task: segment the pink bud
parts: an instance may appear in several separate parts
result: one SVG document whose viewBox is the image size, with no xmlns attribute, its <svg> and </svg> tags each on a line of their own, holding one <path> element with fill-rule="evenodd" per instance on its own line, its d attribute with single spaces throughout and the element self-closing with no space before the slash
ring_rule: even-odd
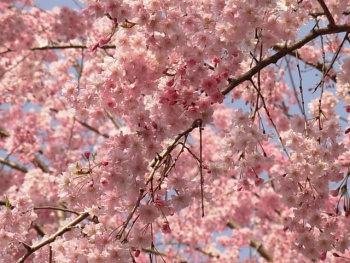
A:
<svg viewBox="0 0 350 263">
<path fill-rule="evenodd" d="M 152 127 L 155 129 L 157 129 L 158 128 L 157 123 L 153 121 L 152 123 Z"/>
<path fill-rule="evenodd" d="M 137 258 L 140 254 L 140 250 L 136 250 L 135 253 L 135 257 Z"/>
<path fill-rule="evenodd" d="M 95 52 L 97 49 L 99 45 L 100 44 L 94 44 L 96 45 L 92 46 L 90 50 L 93 52 Z"/>
<path fill-rule="evenodd" d="M 263 184 L 264 182 L 265 181 L 261 178 L 256 178 L 255 181 L 255 186 L 259 186 Z"/>
<path fill-rule="evenodd" d="M 219 63 L 220 61 L 220 59 L 219 58 L 215 56 L 213 59 L 214 64 L 215 63 Z"/>
<path fill-rule="evenodd" d="M 110 182 L 104 177 L 103 177 L 100 179 L 100 183 L 104 185 L 106 185 Z"/>
<path fill-rule="evenodd" d="M 92 182 L 91 180 L 88 184 L 89 188 L 93 188 L 94 184 L 93 180 Z"/>
<path fill-rule="evenodd" d="M 340 257 L 340 255 L 334 252 L 333 255 L 335 257 Z"/>
<path fill-rule="evenodd" d="M 108 161 L 104 161 L 102 162 L 101 163 L 102 166 L 106 166 L 110 163 Z"/>
<path fill-rule="evenodd" d="M 89 152 L 88 150 L 84 152 L 84 155 L 86 159 L 89 159 L 90 155 L 90 150 Z"/>
<path fill-rule="evenodd" d="M 346 105 L 348 106 L 344 106 L 346 112 L 349 113 L 350 113 L 350 105 Z"/>
<path fill-rule="evenodd" d="M 99 45 L 100 47 L 106 45 L 111 39 L 108 37 L 103 37 L 99 39 Z"/>
<path fill-rule="evenodd" d="M 339 193 L 339 189 L 337 188 L 338 189 L 331 190 L 330 193 L 333 197 L 337 197 Z"/>
<path fill-rule="evenodd" d="M 183 76 L 184 75 L 185 75 L 187 70 L 186 69 L 185 67 L 180 67 L 178 70 L 178 74 Z"/>
<path fill-rule="evenodd" d="M 227 71 L 223 72 L 220 74 L 221 79 L 222 78 L 226 78 L 225 79 L 229 77 L 229 75 Z"/>
<path fill-rule="evenodd" d="M 326 256 L 327 252 L 321 252 L 319 256 L 320 260 L 325 260 L 326 258 Z"/>
<path fill-rule="evenodd" d="M 349 217 L 350 213 L 350 211 L 345 211 L 345 216 L 348 217 Z"/>
<path fill-rule="evenodd" d="M 168 234 L 172 233 L 171 232 L 171 228 L 170 230 L 169 222 L 168 221 L 164 221 L 162 227 L 162 232 Z"/>
</svg>

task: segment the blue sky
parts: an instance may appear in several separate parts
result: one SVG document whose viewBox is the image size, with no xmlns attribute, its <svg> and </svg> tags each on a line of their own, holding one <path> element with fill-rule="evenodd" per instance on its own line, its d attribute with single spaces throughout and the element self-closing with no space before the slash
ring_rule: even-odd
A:
<svg viewBox="0 0 350 263">
<path fill-rule="evenodd" d="M 79 0 L 73 1 L 75 0 L 36 0 L 35 2 L 37 6 L 43 9 L 47 9 L 49 10 L 56 6 L 62 7 L 63 6 L 68 6 L 72 8 L 78 8 L 77 2 L 79 5 L 83 5 Z"/>
</svg>

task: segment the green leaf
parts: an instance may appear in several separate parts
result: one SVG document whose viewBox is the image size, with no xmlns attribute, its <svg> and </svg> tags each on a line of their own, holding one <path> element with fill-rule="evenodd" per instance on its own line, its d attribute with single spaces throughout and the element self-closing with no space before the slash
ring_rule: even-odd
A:
<svg viewBox="0 0 350 263">
<path fill-rule="evenodd" d="M 5 199 L 5 206 L 9 208 L 12 206 L 9 199 L 8 198 L 6 194 Z"/>
</svg>

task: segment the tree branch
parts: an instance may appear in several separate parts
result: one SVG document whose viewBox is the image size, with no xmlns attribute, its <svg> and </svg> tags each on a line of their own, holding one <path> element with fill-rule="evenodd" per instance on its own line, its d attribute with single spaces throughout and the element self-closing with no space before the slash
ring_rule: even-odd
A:
<svg viewBox="0 0 350 263">
<path fill-rule="evenodd" d="M 245 81 L 249 80 L 257 73 L 263 69 L 271 64 L 277 63 L 278 60 L 287 55 L 300 48 L 307 43 L 319 36 L 324 35 L 345 32 L 350 32 L 350 25 L 336 25 L 335 27 L 329 28 L 314 29 L 307 35 L 303 38 L 293 44 L 289 46 L 285 45 L 285 47 L 275 54 L 257 63 L 257 65 L 252 68 L 244 74 L 237 79 L 233 79 L 230 83 L 221 93 L 224 95 L 226 95 L 236 87 Z"/>
<path fill-rule="evenodd" d="M 67 225 L 58 230 L 58 231 L 46 239 L 35 245 L 30 246 L 27 244 L 23 243 L 24 247 L 27 249 L 27 253 L 20 258 L 17 262 L 18 263 L 23 263 L 25 260 L 27 258 L 33 253 L 38 250 L 44 246 L 53 242 L 57 237 L 62 235 L 76 225 L 85 219 L 89 216 L 89 213 L 85 212 L 83 213 L 82 213 L 76 218 Z"/>
<path fill-rule="evenodd" d="M 78 215 L 80 214 L 76 211 L 64 208 L 58 207 L 46 206 L 42 206 L 40 207 L 34 207 L 34 210 L 55 210 L 59 211 L 66 212 Z"/>
<path fill-rule="evenodd" d="M 262 244 L 254 239 L 250 239 L 250 243 L 249 245 L 253 248 L 264 258 L 269 262 L 273 262 L 273 258 L 272 254 L 270 254 Z M 227 226 L 232 229 L 236 229 L 238 230 L 242 228 L 239 224 L 233 221 L 231 221 L 227 223 Z"/>
<path fill-rule="evenodd" d="M 323 0 L 317 0 L 317 1 L 321 6 L 329 22 L 329 27 L 335 27 L 336 25 L 336 24 L 333 17 L 330 12 L 327 6 Z"/>
<path fill-rule="evenodd" d="M 32 51 L 39 51 L 52 50 L 56 50 L 73 49 L 88 49 L 89 47 L 85 45 L 53 45 L 53 46 L 35 47 L 27 50 Z M 114 49 L 117 47 L 114 45 L 108 45 L 104 46 L 98 48 L 105 50 L 110 49 Z M 7 50 L 0 53 L 0 56 L 11 52 L 15 52 L 18 50 L 7 49 Z"/>
<path fill-rule="evenodd" d="M 27 173 L 28 172 L 27 168 L 23 166 L 9 160 L 2 157 L 0 157 L 0 163 L 1 163 L 14 169 L 20 171 L 24 173 Z"/>
<path fill-rule="evenodd" d="M 47 173 L 51 172 L 50 171 L 46 164 L 36 155 L 35 155 L 33 163 L 34 162 L 37 166 L 38 164 L 38 166 L 43 172 Z"/>
<path fill-rule="evenodd" d="M 115 118 L 114 117 L 111 113 L 105 110 L 105 112 L 107 115 L 107 116 L 112 122 L 117 129 L 120 129 L 122 126 L 119 121 Z"/>
</svg>

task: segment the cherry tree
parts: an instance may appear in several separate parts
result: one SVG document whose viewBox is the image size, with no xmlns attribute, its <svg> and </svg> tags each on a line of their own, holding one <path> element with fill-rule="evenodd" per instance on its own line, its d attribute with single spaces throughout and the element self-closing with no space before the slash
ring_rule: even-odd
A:
<svg viewBox="0 0 350 263">
<path fill-rule="evenodd" d="M 321 260 L 329 262 L 350 262 L 350 197 L 347 187 L 350 174 L 350 129 L 347 125 L 350 111 L 350 0 L 185 0 L 181 1 L 167 0 L 83 0 L 83 9 L 77 10 L 66 7 L 43 10 L 36 6 L 34 0 L 0 0 L 1 41 L 0 46 L 0 262 L 240 262 L 315 262 Z M 242 259 L 242 250 L 249 249 L 249 255 Z"/>
</svg>

